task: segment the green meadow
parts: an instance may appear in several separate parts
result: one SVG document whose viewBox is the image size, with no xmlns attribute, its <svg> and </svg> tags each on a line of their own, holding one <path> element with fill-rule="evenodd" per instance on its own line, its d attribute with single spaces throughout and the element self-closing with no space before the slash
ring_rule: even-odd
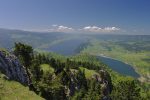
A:
<svg viewBox="0 0 150 100">
<path fill-rule="evenodd" d="M 4 77 L 6 77 L 5 75 L 1 74 L 0 75 L 0 100 L 44 100 L 43 98 L 37 95 L 32 91 L 30 91 L 28 86 L 24 86 L 18 82 L 14 81 L 12 81 L 4 79 Z"/>
<path fill-rule="evenodd" d="M 131 48 L 139 48 L 135 46 L 137 45 L 131 45 L 131 46 L 129 45 L 135 43 L 133 42 L 129 42 L 125 41 L 126 45 L 122 45 L 117 43 L 119 42 L 111 41 L 104 41 L 96 39 L 92 39 L 94 40 L 90 41 L 90 45 L 89 45 L 80 52 L 83 53 L 88 53 L 92 55 L 96 55 L 107 56 L 124 62 L 128 64 L 129 64 L 134 67 L 135 71 L 139 73 L 142 76 L 139 78 L 142 82 L 146 81 L 150 81 L 150 51 L 148 50 L 144 50 L 149 47 L 148 43 L 146 44 L 142 44 L 140 45 L 145 45 L 145 49 L 139 50 L 135 50 Z M 127 47 L 128 45 L 128 49 Z"/>
</svg>

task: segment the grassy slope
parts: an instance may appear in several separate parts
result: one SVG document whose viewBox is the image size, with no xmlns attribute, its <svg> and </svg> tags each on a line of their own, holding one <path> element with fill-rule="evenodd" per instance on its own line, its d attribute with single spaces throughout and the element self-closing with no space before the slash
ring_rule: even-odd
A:
<svg viewBox="0 0 150 100">
<path fill-rule="evenodd" d="M 0 100 L 45 100 L 34 93 L 35 92 L 29 91 L 29 88 L 24 86 L 19 83 L 14 81 L 10 81 L 3 79 L 4 75 L 0 74 Z"/>
<path fill-rule="evenodd" d="M 148 80 L 150 80 L 150 62 L 145 61 L 142 59 L 150 59 L 150 52 L 147 51 L 143 52 L 137 52 L 139 53 L 133 52 L 126 50 L 120 46 L 110 42 L 103 41 L 101 42 L 97 40 L 95 40 L 91 42 L 92 44 L 92 46 L 90 46 L 83 50 L 82 53 L 89 53 L 94 55 L 103 54 L 110 57 L 120 60 L 133 66 L 134 66 L 135 70 L 141 75 L 145 77 L 143 78 L 147 78 L 145 79 Z M 141 81 L 145 81 L 145 80 L 141 80 Z"/>
<path fill-rule="evenodd" d="M 93 77 L 91 76 L 95 74 L 100 75 L 94 70 L 90 70 L 86 68 L 82 67 L 78 67 L 82 70 L 80 71 L 84 71 L 85 73 L 85 77 L 88 79 Z"/>
<path fill-rule="evenodd" d="M 54 67 L 53 69 L 50 65 L 46 64 L 41 64 L 40 66 L 43 71 L 46 72 L 47 71 L 53 73 L 54 71 Z"/>
</svg>

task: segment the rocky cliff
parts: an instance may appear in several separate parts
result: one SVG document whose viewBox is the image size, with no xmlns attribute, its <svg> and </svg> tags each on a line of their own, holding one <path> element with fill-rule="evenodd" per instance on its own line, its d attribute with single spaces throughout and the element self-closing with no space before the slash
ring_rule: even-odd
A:
<svg viewBox="0 0 150 100">
<path fill-rule="evenodd" d="M 16 56 L 5 51 L 1 50 L 0 51 L 0 71 L 6 75 L 7 77 L 7 79 L 12 80 L 18 81 L 19 82 L 25 85 L 28 85 L 29 83 L 29 78 L 24 67 L 25 66 L 22 66 L 19 62 L 19 61 Z"/>
</svg>

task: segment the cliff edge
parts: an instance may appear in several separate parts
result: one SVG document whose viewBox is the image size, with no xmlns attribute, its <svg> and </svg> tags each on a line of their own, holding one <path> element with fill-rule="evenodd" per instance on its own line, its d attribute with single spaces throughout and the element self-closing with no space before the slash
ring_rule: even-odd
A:
<svg viewBox="0 0 150 100">
<path fill-rule="evenodd" d="M 24 66 L 22 66 L 16 56 L 12 54 L 7 52 L 8 51 L 0 50 L 0 71 L 7 76 L 7 79 L 12 80 L 18 81 L 19 82 L 25 85 L 28 85 L 29 83 L 29 78 L 25 69 Z"/>
</svg>

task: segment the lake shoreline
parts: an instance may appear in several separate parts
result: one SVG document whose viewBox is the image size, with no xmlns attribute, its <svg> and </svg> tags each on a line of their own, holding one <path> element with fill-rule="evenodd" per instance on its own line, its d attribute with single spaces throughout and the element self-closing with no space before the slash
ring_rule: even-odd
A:
<svg viewBox="0 0 150 100">
<path fill-rule="evenodd" d="M 135 66 L 129 64 L 129 63 L 121 61 L 122 60 L 118 60 L 114 58 L 112 58 L 103 54 L 99 54 L 101 55 L 98 55 L 98 57 L 102 57 L 107 58 L 118 61 L 122 62 L 132 67 L 134 70 L 134 71 L 140 76 L 135 79 L 137 79 L 141 82 L 144 82 L 142 83 L 146 82 L 150 82 L 150 80 L 146 78 L 139 73 L 137 71 Z M 95 56 L 95 55 L 94 54 L 94 56 Z"/>
<path fill-rule="evenodd" d="M 130 76 L 138 79 L 142 77 L 136 70 L 134 67 L 134 66 L 131 65 L 126 62 L 124 62 L 120 60 L 107 56 L 103 54 L 98 54 L 100 55 L 93 55 L 95 56 L 104 58 L 108 59 L 122 63 L 126 65 L 127 67 L 128 65 L 130 69 L 131 67 L 135 73 L 136 74 L 138 74 L 134 76 L 128 75 L 125 76 Z M 119 72 L 120 74 L 125 75 L 125 74 Z M 111 68 L 111 69 L 115 71 L 117 70 L 115 70 Z M 100 59 L 100 58 L 99 57 L 99 59 Z M 118 72 L 119 71 L 117 71 L 117 72 Z"/>
</svg>

